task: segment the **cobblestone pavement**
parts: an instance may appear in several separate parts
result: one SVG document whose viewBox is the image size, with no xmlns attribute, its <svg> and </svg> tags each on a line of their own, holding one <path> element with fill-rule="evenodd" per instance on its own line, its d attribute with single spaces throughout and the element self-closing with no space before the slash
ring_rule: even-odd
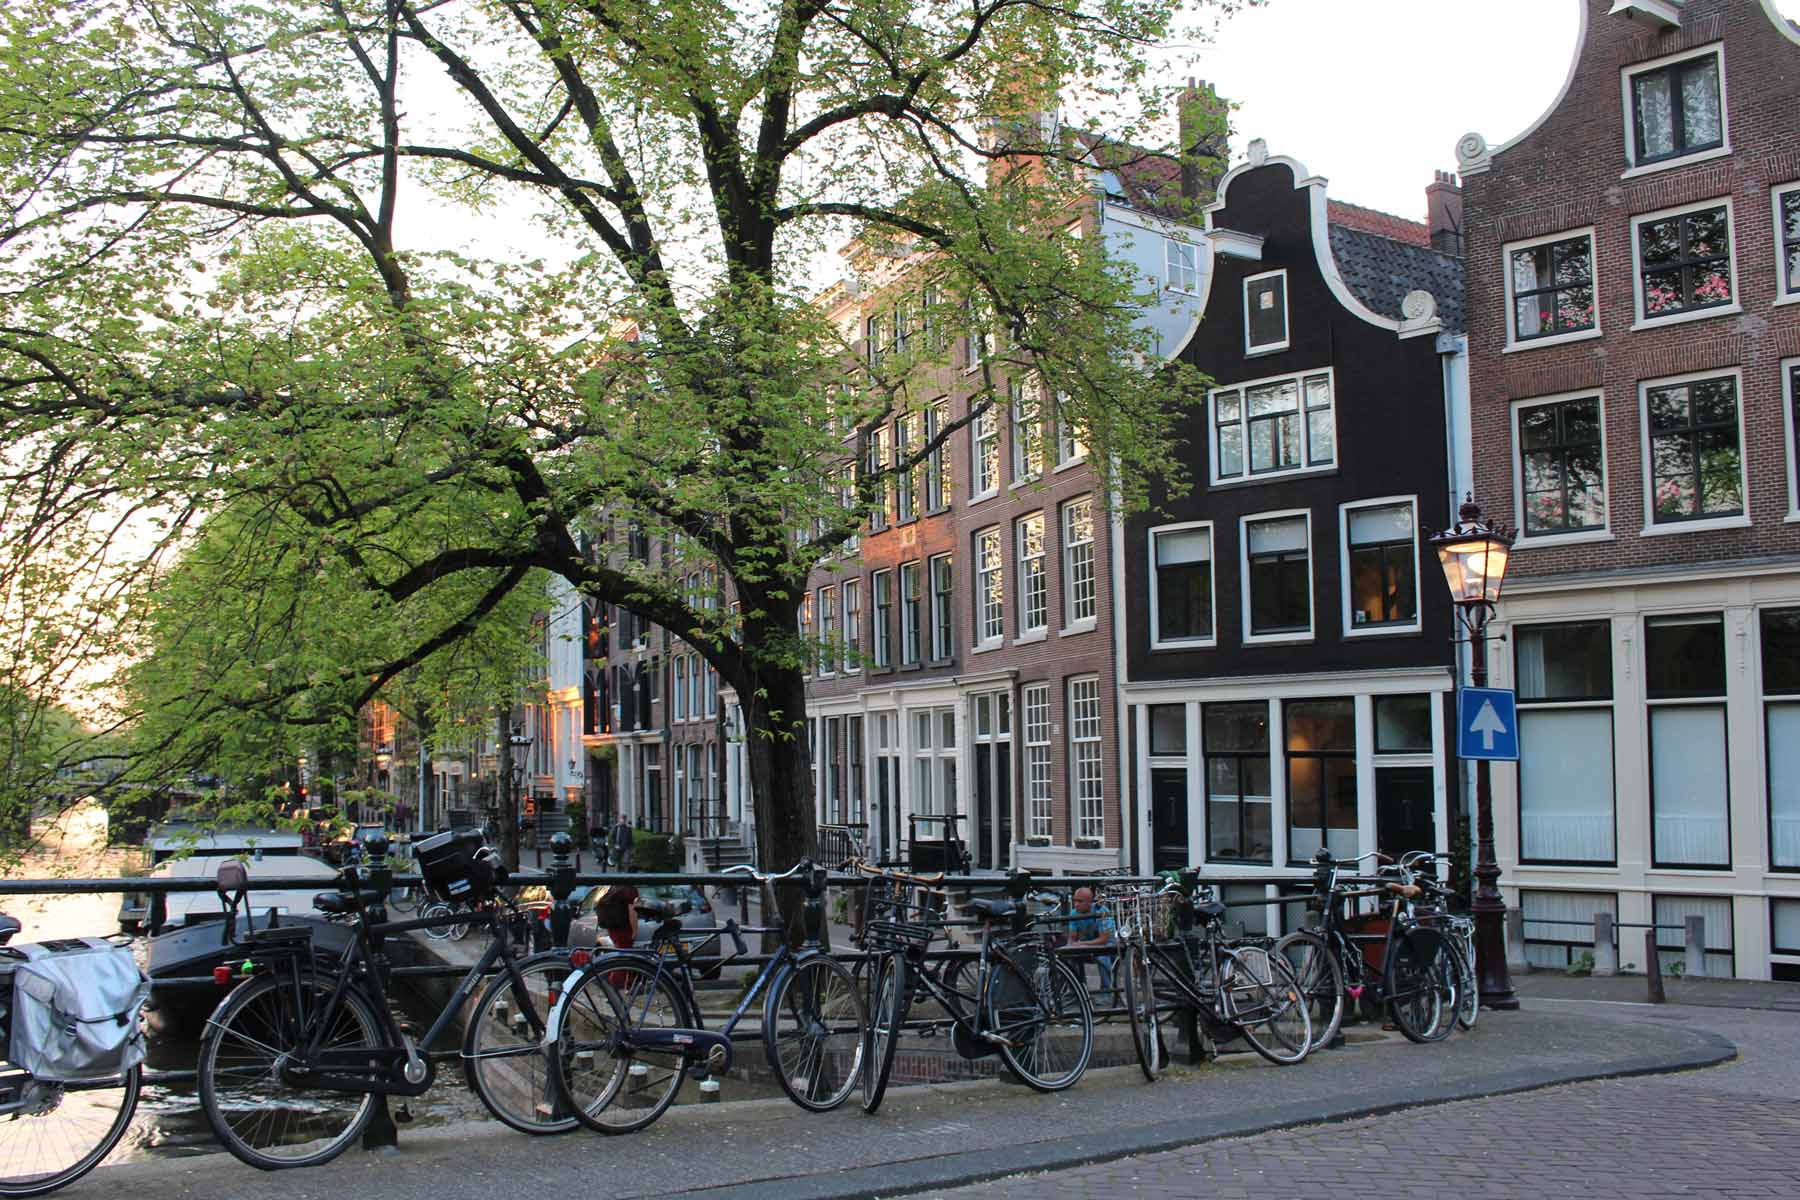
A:
<svg viewBox="0 0 1800 1200">
<path fill-rule="evenodd" d="M 1527 1004 L 1630 1021 L 1677 1021 L 1724 1034 L 1738 1043 L 1742 1056 L 1735 1064 L 1686 1074 L 1590 1082 L 1227 1140 L 1038 1175 L 1017 1176 L 935 1194 L 947 1200 L 1106 1196 L 1208 1198 L 1367 1196 L 1512 1200 L 1517 1197 L 1579 1197 L 1583 1200 L 1735 1200 L 1798 1194 L 1791 1149 L 1800 1142 L 1800 1069 L 1794 1049 L 1800 1021 L 1794 1014 L 1673 1007 L 1663 1009 L 1545 1000 L 1527 1000 Z"/>
</svg>

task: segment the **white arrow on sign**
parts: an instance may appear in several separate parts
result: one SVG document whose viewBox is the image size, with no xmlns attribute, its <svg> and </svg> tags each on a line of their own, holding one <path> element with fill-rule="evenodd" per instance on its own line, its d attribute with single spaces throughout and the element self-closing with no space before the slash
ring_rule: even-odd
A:
<svg viewBox="0 0 1800 1200">
<path fill-rule="evenodd" d="M 1470 727 L 1470 732 L 1481 734 L 1484 750 L 1490 751 L 1494 749 L 1494 739 L 1496 734 L 1504 735 L 1508 729 L 1499 716 L 1491 700 L 1484 700 L 1482 705 Z"/>
</svg>

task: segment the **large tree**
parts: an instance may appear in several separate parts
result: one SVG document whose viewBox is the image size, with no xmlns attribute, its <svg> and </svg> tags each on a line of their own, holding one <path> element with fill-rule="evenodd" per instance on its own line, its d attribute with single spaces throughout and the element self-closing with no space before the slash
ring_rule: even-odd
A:
<svg viewBox="0 0 1800 1200">
<path fill-rule="evenodd" d="M 0 20 L 0 172 L 8 205 L 0 235 L 0 383 L 9 618 L 90 631 L 163 575 L 155 565 L 192 542 L 195 521 L 227 511 L 261 558 L 309 565 L 323 586 L 358 597 L 382 636 L 311 648 L 349 670 L 286 672 L 272 695 L 252 658 L 217 663 L 216 703 L 282 714 L 362 700 L 463 637 L 541 570 L 663 625 L 698 649 L 743 702 L 762 848 L 769 863 L 790 863 L 814 842 L 797 615 L 809 572 L 853 535 L 887 484 L 1005 393 L 1008 374 L 1036 370 L 1090 446 L 1112 496 L 1137 503 L 1149 475 L 1180 476 L 1168 435 L 1184 381 L 1155 364 L 1132 320 L 1144 285 L 1062 230 L 1091 182 L 1091 145 L 1051 118 L 1061 107 L 1119 147 L 1153 143 L 1173 96 L 1146 57 L 1178 31 L 1174 0 L 185 0 L 13 0 Z M 939 330 L 983 327 L 995 343 L 970 410 L 900 462 L 870 464 L 862 446 L 883 421 L 935 398 L 918 384 L 951 340 L 914 338 L 909 354 L 851 370 L 856 348 L 814 305 L 823 258 L 849 235 L 932 276 L 935 301 L 915 318 Z M 600 519 L 632 521 L 672 552 L 651 566 L 605 549 Z M 702 604 L 680 582 L 699 565 L 718 568 L 734 604 Z M 131 651 L 99 637 L 94 654 Z"/>
</svg>

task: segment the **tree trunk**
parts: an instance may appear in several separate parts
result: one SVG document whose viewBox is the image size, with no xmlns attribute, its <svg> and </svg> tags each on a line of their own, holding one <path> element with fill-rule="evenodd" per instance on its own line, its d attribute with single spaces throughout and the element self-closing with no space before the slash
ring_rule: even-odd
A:
<svg viewBox="0 0 1800 1200">
<path fill-rule="evenodd" d="M 757 688 L 745 693 L 749 700 L 744 706 L 748 763 L 753 784 L 759 868 L 773 872 L 786 871 L 802 858 L 815 855 L 817 843 L 810 754 L 806 732 L 804 681 L 798 669 L 769 668 L 760 675 Z M 775 897 L 791 944 L 798 944 L 803 937 L 803 891 L 796 887 L 777 887 Z"/>
<path fill-rule="evenodd" d="M 517 807 L 513 781 L 513 747 L 509 736 L 512 732 L 510 703 L 504 702 L 497 707 L 497 740 L 498 762 L 496 802 L 497 820 L 501 845 L 500 852 L 502 860 L 510 870 L 516 870 L 519 863 L 520 845 Z"/>
</svg>

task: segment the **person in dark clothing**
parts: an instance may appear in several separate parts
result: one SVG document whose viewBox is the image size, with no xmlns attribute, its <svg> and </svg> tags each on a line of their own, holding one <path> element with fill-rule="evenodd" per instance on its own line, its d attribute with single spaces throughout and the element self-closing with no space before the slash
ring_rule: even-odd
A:
<svg viewBox="0 0 1800 1200">
<path fill-rule="evenodd" d="M 633 835 L 631 827 L 622 812 L 612 831 L 612 864 L 615 870 L 623 871 L 629 869 Z"/>
</svg>

